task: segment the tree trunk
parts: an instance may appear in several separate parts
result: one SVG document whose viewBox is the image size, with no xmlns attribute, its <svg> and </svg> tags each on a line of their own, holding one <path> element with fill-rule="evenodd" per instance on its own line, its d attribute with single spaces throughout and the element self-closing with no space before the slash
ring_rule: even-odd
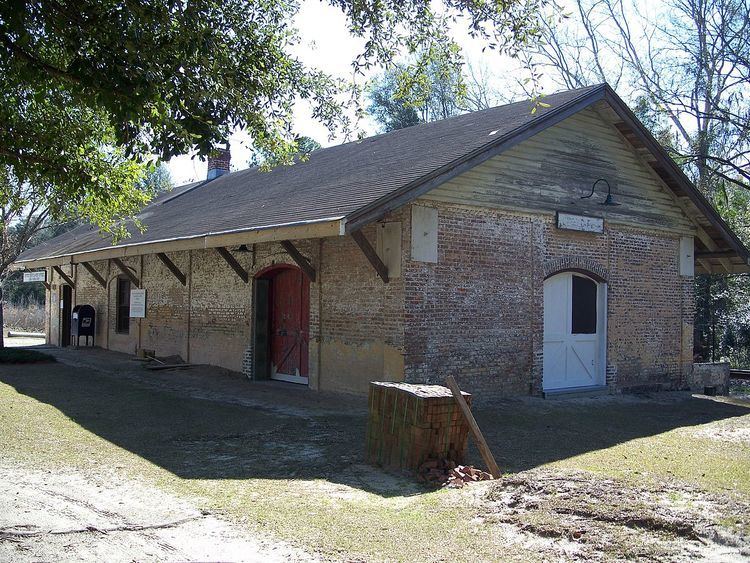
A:
<svg viewBox="0 0 750 563">
<path fill-rule="evenodd" d="M 0 349 L 4 348 L 4 322 L 3 311 L 4 307 L 3 290 L 1 283 L 0 285 Z"/>
</svg>

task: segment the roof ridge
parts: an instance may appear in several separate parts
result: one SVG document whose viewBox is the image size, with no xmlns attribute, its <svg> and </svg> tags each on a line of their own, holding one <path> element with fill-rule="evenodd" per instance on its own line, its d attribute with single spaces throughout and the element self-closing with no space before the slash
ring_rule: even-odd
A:
<svg viewBox="0 0 750 563">
<path fill-rule="evenodd" d="M 597 92 L 607 93 L 609 87 L 607 83 L 601 83 L 594 86 L 566 91 L 568 93 L 581 91 L 578 94 L 554 108 L 536 114 L 529 120 L 504 133 L 496 138 L 492 139 L 457 157 L 442 166 L 423 175 L 404 186 L 399 190 L 389 193 L 350 214 L 347 221 L 347 230 L 351 229 L 349 224 L 360 222 L 364 216 L 381 206 L 388 205 L 389 201 L 397 199 L 407 193 L 429 184 L 436 178 L 451 170 L 455 170 L 481 155 L 489 152 L 495 147 L 501 146 L 528 130 L 533 129 L 536 125 L 565 112 L 569 108 L 573 108 Z M 497 107 L 507 108 L 511 104 Z"/>
<path fill-rule="evenodd" d="M 319 148 L 307 153 L 308 160 L 312 155 L 354 144 L 360 144 L 387 136 L 396 136 L 435 125 L 471 116 L 475 117 L 479 114 L 494 111 L 533 101 L 529 98 L 478 110 L 472 111 L 437 120 L 418 123 L 410 126 L 376 134 L 359 139 Z M 562 94 L 569 94 L 581 91 L 583 96 L 583 91 L 589 92 L 603 87 L 608 83 L 604 82 L 593 85 L 566 90 L 559 90 L 547 95 L 543 95 L 543 99 Z M 177 198 L 182 195 L 211 182 L 211 180 L 204 180 L 199 182 L 192 188 L 162 201 L 162 204 Z M 233 171 L 213 179 L 224 178 L 254 169 L 259 169 L 256 165 Z M 182 187 L 195 182 L 189 182 L 176 187 Z M 290 166 L 293 164 L 283 164 L 277 167 Z M 542 116 L 538 115 L 534 119 Z"/>
</svg>

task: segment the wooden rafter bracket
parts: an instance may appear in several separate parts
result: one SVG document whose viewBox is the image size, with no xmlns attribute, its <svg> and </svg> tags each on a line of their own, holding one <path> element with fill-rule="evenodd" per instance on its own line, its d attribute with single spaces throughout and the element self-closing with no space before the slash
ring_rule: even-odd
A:
<svg viewBox="0 0 750 563">
<path fill-rule="evenodd" d="M 51 279 L 51 275 L 50 271 L 46 268 L 45 267 L 45 272 L 47 280 L 47 281 L 42 282 L 44 286 L 47 290 L 51 290 L 51 282 L 50 284 Z"/>
<path fill-rule="evenodd" d="M 354 240 L 370 263 L 376 271 L 384 283 L 388 283 L 389 279 L 388 270 L 386 266 L 380 258 L 361 230 L 352 231 L 351 235 Z"/>
<path fill-rule="evenodd" d="M 94 267 L 93 265 L 88 262 L 82 262 L 80 263 L 101 286 L 101 287 L 106 288 L 106 281 L 99 273 Z"/>
<path fill-rule="evenodd" d="M 235 272 L 245 284 L 249 282 L 249 275 L 247 271 L 243 268 L 233 255 L 228 251 L 226 247 L 216 247 L 215 249 Z"/>
<path fill-rule="evenodd" d="M 284 240 L 279 242 L 280 244 L 294 261 L 306 275 L 313 284 L 316 280 L 316 270 L 308 260 L 300 252 L 290 240 Z"/>
<path fill-rule="evenodd" d="M 718 250 L 716 251 L 707 251 L 703 252 L 699 251 L 695 253 L 695 258 L 724 258 L 733 256 L 737 254 L 734 250 Z"/>
<path fill-rule="evenodd" d="M 59 276 L 65 280 L 65 282 L 73 288 L 75 288 L 75 284 L 73 280 L 59 267 L 61 266 L 53 266 L 54 271 L 58 273 Z"/>
<path fill-rule="evenodd" d="M 156 255 L 159 260 L 165 265 L 180 283 L 184 286 L 186 286 L 187 279 L 185 274 L 177 267 L 165 253 L 157 253 Z"/>
<path fill-rule="evenodd" d="M 111 258 L 112 261 L 117 267 L 136 287 L 140 288 L 140 282 L 138 278 L 129 267 L 128 267 L 118 258 Z"/>
</svg>

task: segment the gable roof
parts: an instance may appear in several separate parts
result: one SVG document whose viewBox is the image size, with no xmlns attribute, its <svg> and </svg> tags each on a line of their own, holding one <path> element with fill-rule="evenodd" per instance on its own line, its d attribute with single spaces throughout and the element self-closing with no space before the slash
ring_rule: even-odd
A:
<svg viewBox="0 0 750 563">
<path fill-rule="evenodd" d="M 79 227 L 23 253 L 16 261 L 17 268 L 79 262 L 100 258 L 233 244 L 262 240 L 277 240 L 338 235 L 354 231 L 455 176 L 602 99 L 618 114 L 622 133 L 640 141 L 658 164 L 653 168 L 677 194 L 687 196 L 706 225 L 705 251 L 726 252 L 721 261 L 732 260 L 732 268 L 747 266 L 748 251 L 619 98 L 608 86 L 604 84 L 552 94 L 543 100 L 550 107 L 539 107 L 533 115 L 531 102 L 524 101 L 415 126 L 312 152 L 306 161 L 264 172 L 254 168 L 179 187 L 155 200 L 137 216 L 148 228 L 143 233 L 131 228 L 131 237 L 114 246 L 90 226 Z"/>
</svg>

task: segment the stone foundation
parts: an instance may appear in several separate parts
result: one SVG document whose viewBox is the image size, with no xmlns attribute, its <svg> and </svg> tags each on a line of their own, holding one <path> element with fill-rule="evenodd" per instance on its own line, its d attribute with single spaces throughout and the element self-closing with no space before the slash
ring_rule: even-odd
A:
<svg viewBox="0 0 750 563">
<path fill-rule="evenodd" d="M 692 374 L 689 379 L 689 384 L 690 390 L 694 392 L 720 395 L 727 395 L 729 391 L 729 386 L 730 364 L 727 362 L 717 362 L 713 363 L 697 363 L 693 364 Z M 710 389 L 714 389 L 713 394 Z"/>
</svg>

